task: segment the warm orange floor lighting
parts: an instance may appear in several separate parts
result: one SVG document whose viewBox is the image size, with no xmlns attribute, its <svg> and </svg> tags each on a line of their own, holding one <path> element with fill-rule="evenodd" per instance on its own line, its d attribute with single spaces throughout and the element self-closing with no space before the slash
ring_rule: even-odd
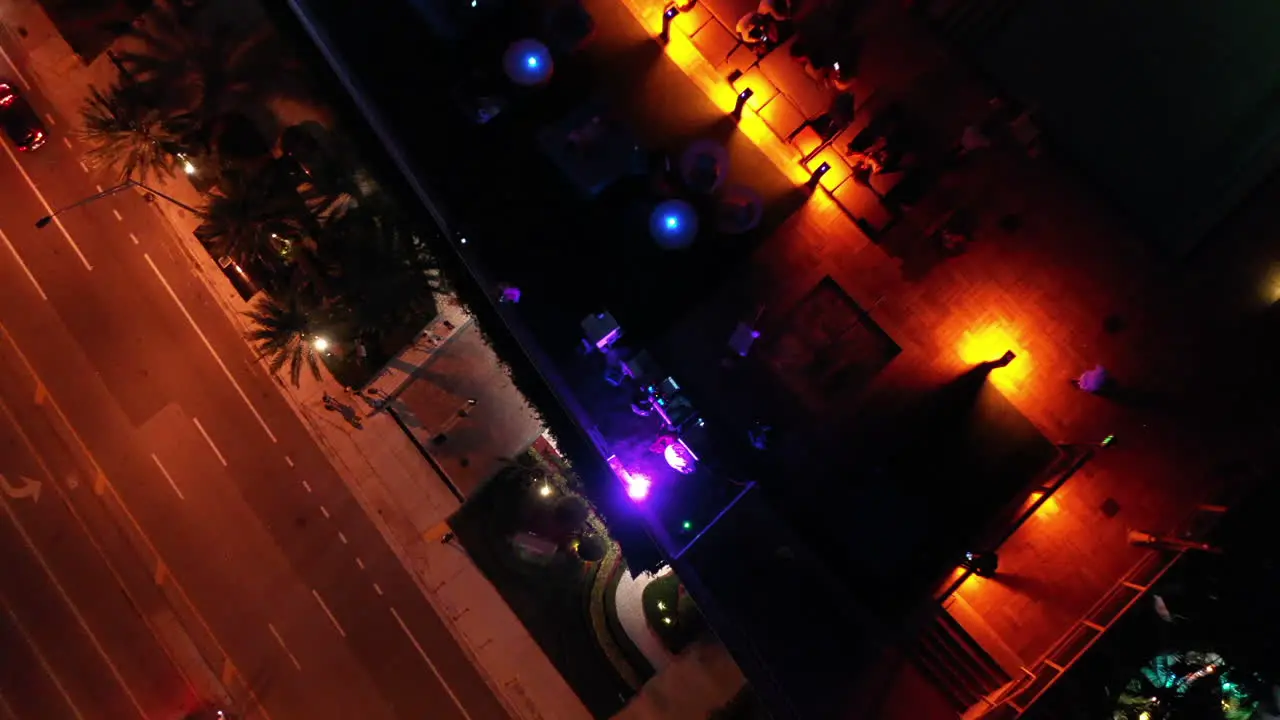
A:
<svg viewBox="0 0 1280 720">
<path fill-rule="evenodd" d="M 963 334 L 958 350 L 961 359 L 967 366 L 975 366 L 984 363 L 997 361 L 1007 351 L 1012 351 L 1017 356 L 1008 366 L 993 369 L 989 377 L 992 382 L 1002 389 L 1018 389 L 1030 375 L 1033 365 L 1032 358 L 1016 335 L 1000 324 L 993 324 L 974 331 L 968 331 Z"/>
<path fill-rule="evenodd" d="M 664 47 L 667 57 L 692 81 L 700 88 L 718 109 L 727 115 L 733 112 L 739 91 L 703 56 L 688 34 L 682 30 L 678 16 L 670 32 L 670 38 Z M 761 88 L 744 109 L 737 128 L 790 180 L 799 188 L 809 179 L 809 173 L 799 162 L 798 152 L 780 138 L 756 112 L 777 94 L 777 89 L 770 86 Z M 665 5 L 647 3 L 642 0 L 624 0 L 624 3 L 640 23 L 656 38 L 662 27 L 661 15 Z"/>
</svg>

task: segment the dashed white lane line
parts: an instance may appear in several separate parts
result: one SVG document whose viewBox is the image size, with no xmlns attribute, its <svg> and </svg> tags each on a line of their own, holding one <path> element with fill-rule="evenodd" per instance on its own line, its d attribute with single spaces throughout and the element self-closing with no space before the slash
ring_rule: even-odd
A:
<svg viewBox="0 0 1280 720">
<path fill-rule="evenodd" d="M 196 323 L 193 318 L 147 253 L 144 253 L 144 257 L 172 299 L 179 308 L 191 326 L 196 332 L 225 375 L 273 443 L 279 442 L 276 437 L 233 376 L 213 347 L 211 343 Z M 1 142 L 0 147 L 7 147 Z"/>
<path fill-rule="evenodd" d="M 8 156 L 39 201 L 52 221 L 59 229 L 76 254 L 88 270 L 92 271 L 92 266 L 56 215 L 55 211 L 40 192 L 36 185 L 21 164 L 7 143 L 0 143 L 0 146 Z M 88 172 L 82 161 L 81 166 Z"/>
<path fill-rule="evenodd" d="M 422 646 L 406 625 L 394 607 L 390 607 L 390 611 L 404 633 L 438 680 L 462 715 L 467 720 L 471 720 L 466 709 L 443 677 L 435 664 L 425 652 Z"/>
<path fill-rule="evenodd" d="M 24 75 L 4 49 L 0 46 L 0 56 L 2 56 L 22 84 L 25 89 L 30 89 L 31 85 Z"/>
<path fill-rule="evenodd" d="M 373 587 L 377 595 L 382 596 L 383 592 L 379 585 L 377 583 L 373 583 Z"/>
<path fill-rule="evenodd" d="M 290 650 L 279 633 L 273 625 L 269 623 L 268 626 L 271 633 L 297 670 L 301 671 L 302 668 L 297 658 Z"/>
<path fill-rule="evenodd" d="M 345 638 L 346 634 L 344 630 L 323 600 L 317 591 L 313 589 L 312 594 L 324 612 L 328 617 L 340 635 Z"/>
<path fill-rule="evenodd" d="M 355 560 L 355 561 L 360 570 L 365 570 L 365 566 L 362 560 L 358 557 Z"/>
<path fill-rule="evenodd" d="M 80 161 L 79 164 L 82 169 L 85 173 L 89 173 L 90 172 L 89 168 L 84 161 Z"/>
<path fill-rule="evenodd" d="M 340 533 L 339 531 L 338 536 L 340 540 L 344 545 L 348 544 L 348 540 L 345 535 L 341 531 Z"/>
<path fill-rule="evenodd" d="M 128 235 L 132 241 L 135 245 L 139 244 L 139 240 L 134 233 L 130 232 Z"/>
<path fill-rule="evenodd" d="M 320 509 L 325 518 L 328 519 L 331 517 L 329 511 L 322 505 Z"/>
<path fill-rule="evenodd" d="M 228 465 L 226 460 L 203 427 L 197 418 L 192 417 L 193 422 L 212 450 L 224 467 Z"/>
<path fill-rule="evenodd" d="M 313 492 L 311 487 L 307 481 L 303 480 L 302 484 L 304 488 L 309 493 Z"/>
<path fill-rule="evenodd" d="M 48 300 L 47 296 L 31 271 L 7 237 L 1 230 L 0 237 L 13 255 L 16 260 L 23 271 L 35 287 L 42 299 Z"/>
<path fill-rule="evenodd" d="M 179 498 L 185 500 L 185 498 L 183 494 L 172 477 L 163 465 L 157 455 L 153 453 L 151 456 L 154 462 Z"/>
<path fill-rule="evenodd" d="M 121 214 L 118 210 L 112 208 L 112 212 L 115 217 L 118 221 L 123 221 L 123 218 Z"/>
<path fill-rule="evenodd" d="M 95 188 L 98 193 L 102 193 L 103 191 L 103 187 L 99 184 L 95 184 Z"/>
<path fill-rule="evenodd" d="M 288 456 L 286 456 L 288 455 L 284 456 L 285 461 L 291 468 L 295 467 L 294 461 Z"/>
<path fill-rule="evenodd" d="M 57 125 L 56 119 L 49 113 L 45 113 L 45 117 L 52 127 Z"/>
<path fill-rule="evenodd" d="M 70 139 L 64 136 L 62 140 L 65 146 L 70 149 L 73 147 L 72 143 Z"/>
</svg>

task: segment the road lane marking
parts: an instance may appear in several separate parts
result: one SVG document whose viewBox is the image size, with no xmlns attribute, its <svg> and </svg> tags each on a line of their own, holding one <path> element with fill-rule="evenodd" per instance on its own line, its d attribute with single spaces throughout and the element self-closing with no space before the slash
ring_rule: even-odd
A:
<svg viewBox="0 0 1280 720">
<path fill-rule="evenodd" d="M 362 571 L 365 570 L 365 566 L 361 558 L 357 557 L 355 561 L 357 565 Z"/>
<path fill-rule="evenodd" d="M 18 715 L 2 692 L 0 695 L 0 709 L 4 710 L 6 714 L 5 716 L 13 720 L 20 720 Z"/>
<path fill-rule="evenodd" d="M 464 706 L 445 680 L 434 662 L 430 659 L 417 639 L 409 629 L 394 607 L 390 607 L 390 611 L 404 633 L 431 670 L 465 719 L 470 720 L 470 716 Z"/>
<path fill-rule="evenodd" d="M 0 143 L 1 147 L 11 160 L 21 175 L 38 199 L 48 215 L 52 218 L 52 222 L 56 225 L 88 271 L 92 271 L 92 266 L 69 233 L 56 215 L 54 210 L 41 193 L 34 182 L 25 170 L 7 143 Z M 87 168 L 82 161 L 81 166 L 88 172 Z"/>
<path fill-rule="evenodd" d="M 383 592 L 379 585 L 377 583 L 373 583 L 373 587 L 377 595 L 382 596 Z"/>
<path fill-rule="evenodd" d="M 286 455 L 284 458 L 286 462 L 291 468 L 295 467 L 294 461 L 288 456 Z"/>
<path fill-rule="evenodd" d="M 45 113 L 45 117 L 52 126 L 56 126 L 57 124 L 56 120 L 51 113 Z"/>
<path fill-rule="evenodd" d="M 228 465 L 226 460 L 203 427 L 197 418 L 192 417 L 193 422 L 212 450 L 224 467 Z"/>
<path fill-rule="evenodd" d="M 96 191 L 99 193 L 103 193 L 103 187 L 99 184 L 95 184 Z"/>
<path fill-rule="evenodd" d="M 166 290 L 200 338 L 238 394 L 265 431 L 273 443 L 279 442 L 276 437 L 231 373 L 213 347 L 211 343 L 201 330 L 149 255 L 144 252 L 144 257 Z"/>
<path fill-rule="evenodd" d="M 123 218 L 121 214 L 118 210 L 112 208 L 112 212 L 117 221 L 123 221 Z"/>
<path fill-rule="evenodd" d="M 24 273 L 35 287 L 41 298 L 47 301 L 47 296 L 31 271 L 7 237 L 1 230 L 0 237 L 13 255 Z"/>
<path fill-rule="evenodd" d="M 35 545 L 7 501 L 0 498 L 0 502 L 23 542 L 36 560 L 76 620 L 79 626 L 88 637 L 96 650 L 110 670 L 115 679 L 143 720 L 147 720 L 147 714 L 94 633 L 42 554 Z"/>
<path fill-rule="evenodd" d="M 324 612 L 328 617 L 341 636 L 345 638 L 346 634 L 336 618 L 325 603 L 317 591 L 313 589 L 312 592 L 313 595 Z"/>
<path fill-rule="evenodd" d="M 106 476 L 95 457 L 52 395 L 46 392 L 46 401 L 70 434 L 95 472 L 94 493 L 102 497 L 107 491 L 127 523 L 115 520 L 122 528 L 131 527 L 157 562 L 163 563 L 164 559 L 159 550 Z M 69 497 L 55 481 L 51 470 L 43 457 L 6 404 L 0 401 L 0 413 L 6 417 L 62 499 L 63 503 L 122 590 L 137 607 L 141 606 L 129 590 L 119 572 L 95 537 Z M 220 653 L 229 660 L 230 655 L 180 583 L 170 575 L 168 587 L 176 592 L 181 603 L 168 603 L 176 611 L 181 604 L 189 612 Z M 195 686 L 147 616 L 139 615 L 188 687 L 192 694 L 196 693 Z M 0 331 L 31 376 L 40 387 L 44 387 L 39 374 L 23 352 L 10 331 L 0 322 Z M 247 678 L 243 678 L 245 691 L 262 720 L 272 720 L 270 715 Z"/>
<path fill-rule="evenodd" d="M 54 479 L 52 471 L 44 457 L 23 428 L 19 424 L 8 405 L 0 401 L 0 414 L 4 415 L 61 499 L 64 506 L 75 520 L 81 531 L 130 603 L 137 609 L 141 606 L 113 563 L 67 494 Z M 191 692 L 195 693 L 195 686 L 153 624 L 152 620 L 140 611 L 139 617 L 155 639 L 157 645 L 169 659 L 172 666 L 181 677 Z M 158 564 L 163 567 L 163 559 L 114 489 L 110 488 L 114 498 L 127 518 L 156 558 Z M 96 461 L 83 444 L 51 396 L 46 396 L 50 404 L 71 433 L 81 445 L 91 464 L 97 467 Z M 204 628 L 218 645 L 217 639 L 181 589 L 175 582 L 170 585 L 177 590 Z M 13 344 L 23 362 L 28 363 L 18 347 Z M 74 489 L 74 473 L 68 479 L 69 486 Z M 0 330 L 13 341 L 6 328 L 0 325 Z M 27 365 L 34 376 L 34 369 Z M 105 483 L 105 476 L 99 473 Z"/>
<path fill-rule="evenodd" d="M 25 88 L 29 90 L 31 85 L 24 75 L 3 47 L 0 47 L 0 54 L 11 68 L 16 76 Z"/>
<path fill-rule="evenodd" d="M 309 494 L 313 491 L 311 487 L 307 481 L 303 480 L 302 483 L 303 486 Z"/>
<path fill-rule="evenodd" d="M 325 518 L 328 519 L 331 517 L 329 511 L 322 505 L 320 509 Z"/>
<path fill-rule="evenodd" d="M 67 704 L 78 719 L 84 720 L 84 716 L 74 702 L 65 686 L 33 639 L 19 620 L 7 601 L 2 600 L 6 612 L 26 644 L 30 647 L 38 662 L 60 693 Z M 13 717 L 17 717 L 5 701 L 5 705 Z"/>
<path fill-rule="evenodd" d="M 348 544 L 348 540 L 345 535 L 341 532 L 340 533 L 339 531 L 338 536 L 340 540 L 344 545 Z"/>
<path fill-rule="evenodd" d="M 73 148 L 72 142 L 69 138 L 64 136 L 62 140 L 65 146 L 69 149 Z"/>
<path fill-rule="evenodd" d="M 84 161 L 80 161 L 79 164 L 82 169 L 85 173 L 89 173 L 90 171 L 89 167 L 87 165 Z"/>
<path fill-rule="evenodd" d="M 128 235 L 134 244 L 136 245 L 140 244 L 138 239 L 134 233 L 130 232 Z"/>
<path fill-rule="evenodd" d="M 163 475 L 179 498 L 185 501 L 185 497 L 172 477 L 165 467 L 164 467 L 156 454 L 152 453 L 151 457 Z"/>
<path fill-rule="evenodd" d="M 282 637 L 273 625 L 269 623 L 268 626 L 271 633 L 297 670 L 301 671 L 302 668 L 296 656 L 290 651 Z"/>
</svg>

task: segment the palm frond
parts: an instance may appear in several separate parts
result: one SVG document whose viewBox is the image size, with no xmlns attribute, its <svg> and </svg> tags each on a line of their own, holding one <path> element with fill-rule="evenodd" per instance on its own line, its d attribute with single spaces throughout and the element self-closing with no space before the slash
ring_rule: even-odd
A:
<svg viewBox="0 0 1280 720">
<path fill-rule="evenodd" d="M 319 330 L 323 329 L 322 310 L 308 306 L 301 294 L 287 294 L 281 301 L 264 295 L 245 315 L 254 323 L 247 336 L 261 358 L 265 358 L 272 373 L 277 374 L 287 366 L 290 380 L 295 387 L 299 386 L 303 368 L 308 369 L 315 379 L 320 380 L 320 357 L 314 346 L 314 340 Z"/>
<path fill-rule="evenodd" d="M 82 128 L 78 135 L 90 147 L 85 158 L 93 166 L 115 169 L 123 178 L 134 177 L 149 179 L 173 177 L 181 154 L 186 150 L 176 126 L 165 109 L 152 103 L 140 92 L 115 85 L 105 91 L 93 86 L 82 108 Z"/>
</svg>

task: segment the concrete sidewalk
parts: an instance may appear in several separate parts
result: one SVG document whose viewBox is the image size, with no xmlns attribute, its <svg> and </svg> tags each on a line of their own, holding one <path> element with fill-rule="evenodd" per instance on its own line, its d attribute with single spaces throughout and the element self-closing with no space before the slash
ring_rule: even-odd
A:
<svg viewBox="0 0 1280 720">
<path fill-rule="evenodd" d="M 515 718 L 589 718 L 585 708 L 498 593 L 456 544 L 440 544 L 446 520 L 461 504 L 425 457 L 387 413 L 372 413 L 359 431 L 325 410 L 322 396 L 331 394 L 364 416 L 370 409 L 326 374 L 319 383 L 306 378 L 301 388 L 280 387 L 287 400 L 459 642 Z M 76 57 L 38 4 L 29 0 L 0 1 L 3 48 L 17 67 L 20 80 L 37 88 L 53 107 L 58 134 L 73 137 L 89 86 L 105 87 L 116 79 L 116 69 L 105 56 L 88 65 Z M 249 308 L 192 233 L 200 221 L 191 212 L 158 200 L 153 205 L 173 229 L 173 239 L 234 325 L 247 330 L 243 312 Z M 421 337 L 439 339 L 416 344 L 371 386 L 391 394 L 408 380 L 450 333 L 471 323 L 458 306 L 446 299 L 440 315 Z M 191 206 L 200 206 L 200 196 L 183 177 L 156 183 L 154 188 Z"/>
</svg>

